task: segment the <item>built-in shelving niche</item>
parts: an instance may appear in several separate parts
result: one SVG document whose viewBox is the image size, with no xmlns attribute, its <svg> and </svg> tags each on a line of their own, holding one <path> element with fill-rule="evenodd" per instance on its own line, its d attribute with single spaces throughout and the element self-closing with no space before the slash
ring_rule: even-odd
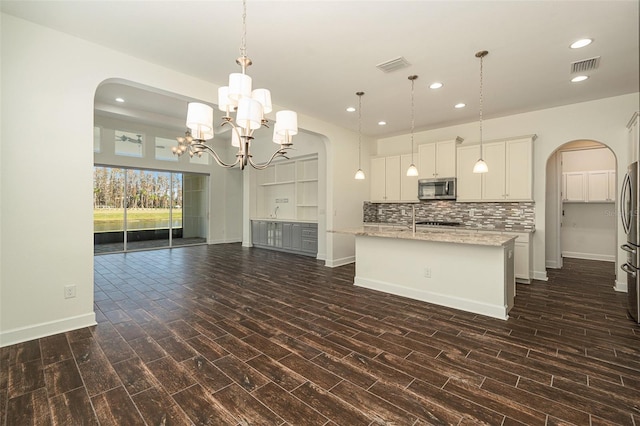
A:
<svg viewBox="0 0 640 426">
<path fill-rule="evenodd" d="M 256 206 L 253 218 L 264 219 L 270 218 L 275 219 L 306 221 L 317 221 L 318 215 L 318 155 L 300 157 L 289 160 L 280 161 L 262 170 L 253 170 L 256 186 Z"/>
</svg>

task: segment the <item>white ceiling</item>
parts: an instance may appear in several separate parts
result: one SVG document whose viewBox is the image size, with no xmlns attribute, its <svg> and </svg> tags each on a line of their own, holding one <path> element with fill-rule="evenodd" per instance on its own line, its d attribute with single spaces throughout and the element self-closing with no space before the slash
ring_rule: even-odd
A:
<svg viewBox="0 0 640 426">
<path fill-rule="evenodd" d="M 346 113 L 345 107 L 357 104 L 356 91 L 364 91 L 362 133 L 380 137 L 409 132 L 410 124 L 410 74 L 416 74 L 416 130 L 429 129 L 477 120 L 479 107 L 479 61 L 474 54 L 481 49 L 490 51 L 484 62 L 484 118 L 490 118 L 639 91 L 639 53 L 638 0 L 625 1 L 478 1 L 271 1 L 249 0 L 247 7 L 247 52 L 254 64 L 248 70 L 256 87 L 270 88 L 274 104 L 357 130 L 357 113 Z M 240 1 L 0 1 L 2 11 L 224 86 L 230 72 L 239 72 L 234 59 L 239 55 L 242 5 Z M 120 95 L 127 98 L 127 107 L 173 116 L 180 127 L 186 108 L 184 98 L 167 104 L 164 97 L 144 98 L 138 90 Z M 570 83 L 570 63 L 600 55 L 599 69 L 586 73 L 591 77 L 583 83 Z M 400 56 L 405 57 L 412 66 L 385 75 L 375 65 Z M 106 87 L 96 100 L 106 110 L 124 106 L 107 106 L 120 88 Z M 595 39 L 590 46 L 573 51 L 568 45 L 583 36 Z M 427 88 L 434 80 L 445 83 L 438 91 Z M 467 108 L 453 109 L 457 102 L 467 103 Z M 388 126 L 377 126 L 378 120 L 387 120 Z"/>
</svg>

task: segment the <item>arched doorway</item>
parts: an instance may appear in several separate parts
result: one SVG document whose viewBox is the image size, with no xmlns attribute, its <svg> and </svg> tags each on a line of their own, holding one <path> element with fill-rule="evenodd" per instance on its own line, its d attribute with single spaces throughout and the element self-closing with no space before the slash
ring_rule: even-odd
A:
<svg viewBox="0 0 640 426">
<path fill-rule="evenodd" d="M 547 268 L 556 269 L 562 268 L 564 257 L 615 262 L 617 258 L 617 189 L 618 173 L 617 160 L 613 151 L 606 145 L 598 141 L 590 140 L 576 140 L 562 144 L 547 158 L 546 171 L 546 199 L 545 208 L 546 238 L 545 245 L 546 257 L 545 262 Z"/>
</svg>

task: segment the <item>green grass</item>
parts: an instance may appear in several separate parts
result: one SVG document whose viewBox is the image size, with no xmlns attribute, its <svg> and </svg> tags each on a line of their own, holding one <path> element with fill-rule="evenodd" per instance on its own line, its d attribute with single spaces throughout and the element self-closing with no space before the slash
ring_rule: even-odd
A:
<svg viewBox="0 0 640 426">
<path fill-rule="evenodd" d="M 129 209 L 127 212 L 127 219 L 131 221 L 144 221 L 165 220 L 169 220 L 170 213 L 170 209 Z M 107 222 L 122 221 L 124 216 L 124 211 L 121 209 L 94 209 L 94 222 Z M 182 218 L 182 209 L 173 209 L 173 221 L 178 220 Z"/>
<path fill-rule="evenodd" d="M 152 229 L 165 228 L 169 226 L 170 209 L 128 209 L 127 214 L 128 230 L 145 229 Z M 124 212 L 122 209 L 94 209 L 94 232 L 110 232 L 123 230 Z M 182 222 L 182 209 L 173 209 L 172 221 L 175 227 Z"/>
</svg>

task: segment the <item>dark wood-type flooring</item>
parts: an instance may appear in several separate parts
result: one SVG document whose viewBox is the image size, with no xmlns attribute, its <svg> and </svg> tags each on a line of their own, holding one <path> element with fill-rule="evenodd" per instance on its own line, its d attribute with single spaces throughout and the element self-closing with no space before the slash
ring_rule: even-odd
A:
<svg viewBox="0 0 640 426">
<path fill-rule="evenodd" d="M 10 426 L 39 425 L 417 425 L 429 424 L 550 425 L 640 425 L 640 329 L 626 316 L 626 295 L 613 292 L 614 268 L 612 263 L 566 259 L 564 269 L 549 271 L 550 281 L 517 286 L 516 303 L 509 320 L 501 321 L 352 286 L 354 265 L 331 269 L 311 258 L 228 244 L 99 256 L 95 257 L 95 302 L 98 325 L 0 349 L 0 424 Z"/>
</svg>

